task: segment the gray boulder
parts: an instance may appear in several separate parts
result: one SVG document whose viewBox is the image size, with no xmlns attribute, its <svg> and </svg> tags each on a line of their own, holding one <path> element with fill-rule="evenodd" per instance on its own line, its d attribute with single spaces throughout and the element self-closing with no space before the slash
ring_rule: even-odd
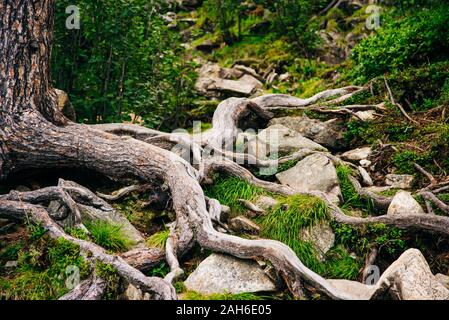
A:
<svg viewBox="0 0 449 320">
<path fill-rule="evenodd" d="M 356 281 L 344 280 L 337 280 L 329 279 L 328 282 L 336 289 L 347 294 L 348 295 L 353 297 L 359 300 L 370 300 L 375 291 L 375 287 L 366 285 L 362 283 Z"/>
<path fill-rule="evenodd" d="M 414 181 L 414 176 L 412 175 L 403 175 L 393 174 L 389 174 L 387 175 L 386 176 L 386 185 L 387 185 L 393 188 L 404 189 L 411 189 L 413 185 Z"/>
<path fill-rule="evenodd" d="M 312 243 L 317 252 L 319 260 L 323 261 L 326 253 L 334 246 L 335 240 L 335 235 L 328 222 L 322 222 L 310 228 L 306 228 L 301 230 L 300 235 L 301 240 Z"/>
<path fill-rule="evenodd" d="M 425 214 L 424 210 L 420 205 L 413 197 L 410 192 L 402 191 L 398 191 L 394 197 L 388 209 L 387 215 L 404 214 Z"/>
<path fill-rule="evenodd" d="M 404 300 L 449 300 L 449 290 L 445 288 L 432 273 L 428 264 L 421 252 L 416 249 L 409 249 L 384 272 L 376 285 L 376 291 L 388 293 L 393 298 Z"/>
<path fill-rule="evenodd" d="M 187 279 L 184 284 L 188 290 L 208 295 L 213 294 L 223 294 L 227 293 L 232 294 L 262 292 L 269 292 L 276 291 L 276 285 L 264 271 L 256 262 L 249 260 L 242 260 L 230 256 L 218 254 L 212 254 L 202 262 L 198 267 Z"/>
<path fill-rule="evenodd" d="M 229 227 L 234 231 L 243 233 L 258 234 L 260 231 L 260 227 L 255 223 L 249 219 L 243 216 L 239 216 L 235 218 L 234 218 L 229 221 Z"/>
<path fill-rule="evenodd" d="M 334 120 L 323 122 L 303 116 L 304 117 L 288 117 L 278 118 L 271 120 L 270 125 L 280 124 L 290 129 L 298 132 L 302 135 L 327 148 L 334 150 L 338 150 L 345 147 L 346 143 L 343 136 L 343 129 L 339 122 Z"/>
<path fill-rule="evenodd" d="M 339 203 L 342 196 L 338 178 L 335 167 L 329 158 L 322 154 L 313 154 L 300 161 L 296 166 L 286 171 L 276 175 L 277 179 L 283 184 L 291 187 L 298 192 L 323 191 L 333 203 Z"/>
<path fill-rule="evenodd" d="M 308 149 L 320 151 L 327 151 L 324 147 L 304 137 L 300 134 L 282 125 L 273 125 L 262 131 L 248 143 L 248 149 L 251 154 L 256 155 L 261 158 L 265 158 L 276 153 L 281 156 L 293 153 L 301 149 Z"/>
<path fill-rule="evenodd" d="M 362 147 L 364 148 L 360 148 L 349 151 L 341 155 L 341 159 L 345 160 L 346 161 L 355 162 L 357 163 L 370 157 L 372 153 L 372 149 L 369 147 Z"/>
</svg>

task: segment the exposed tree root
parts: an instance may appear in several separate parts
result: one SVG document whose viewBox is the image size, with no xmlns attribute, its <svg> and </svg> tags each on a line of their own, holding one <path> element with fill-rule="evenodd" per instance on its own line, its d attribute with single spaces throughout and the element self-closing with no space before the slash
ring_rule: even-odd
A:
<svg viewBox="0 0 449 320">
<path fill-rule="evenodd" d="M 65 295 L 59 298 L 59 300 L 100 300 L 104 294 L 107 286 L 107 282 L 100 278 L 94 275 L 89 278 L 83 281 L 75 288 Z"/>
<path fill-rule="evenodd" d="M 0 200 L 0 217 L 9 219 L 13 218 L 16 220 L 30 220 L 40 225 L 45 228 L 50 236 L 57 239 L 62 238 L 79 246 L 81 251 L 88 252 L 89 259 L 94 262 L 99 261 L 112 266 L 116 269 L 119 275 L 135 286 L 143 291 L 151 294 L 156 299 L 176 299 L 176 294 L 174 288 L 162 279 L 153 277 L 147 277 L 139 271 L 128 264 L 121 258 L 117 256 L 113 256 L 107 253 L 100 247 L 88 241 L 77 239 L 66 234 L 59 225 L 54 222 L 43 207 L 22 202 L 4 200 Z"/>
</svg>

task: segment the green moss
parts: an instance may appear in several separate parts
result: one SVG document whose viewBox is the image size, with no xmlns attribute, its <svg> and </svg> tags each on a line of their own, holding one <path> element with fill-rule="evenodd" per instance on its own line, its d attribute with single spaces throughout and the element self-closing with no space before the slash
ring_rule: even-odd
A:
<svg viewBox="0 0 449 320">
<path fill-rule="evenodd" d="M 98 220 L 84 224 L 89 231 L 94 242 L 99 245 L 108 250 L 115 252 L 122 252 L 126 251 L 133 245 L 133 241 L 127 238 L 122 229 L 123 227 L 120 225 L 111 224 L 107 222 Z"/>
<path fill-rule="evenodd" d="M 343 245 L 337 245 L 328 252 L 325 256 L 326 260 L 324 264 L 324 272 L 322 275 L 326 277 L 326 278 L 339 279 L 356 280 L 364 262 L 356 257 L 351 256 Z"/>
<path fill-rule="evenodd" d="M 43 235 L 38 239 L 34 233 L 33 237 L 29 237 L 26 244 L 24 243 L 13 244 L 2 251 L 1 258 L 13 259 L 17 259 L 18 265 L 16 269 L 4 276 L 0 277 L 0 298 L 10 300 L 52 300 L 60 297 L 71 290 L 66 283 L 73 274 L 73 272 L 79 271 L 80 280 L 87 278 L 89 271 L 89 265 L 80 254 L 80 251 L 78 246 L 61 238 L 57 240 L 50 239 Z"/>
<path fill-rule="evenodd" d="M 102 299 L 109 300 L 116 300 L 119 294 L 121 286 L 121 278 L 116 269 L 112 265 L 108 264 L 98 261 L 95 267 L 95 272 L 98 277 L 106 281 L 107 286 Z"/>
<path fill-rule="evenodd" d="M 204 191 L 206 195 L 210 198 L 217 199 L 221 204 L 229 206 L 234 213 L 240 213 L 245 211 L 245 207 L 237 200 L 242 199 L 252 201 L 256 196 L 261 195 L 267 193 L 262 189 L 254 186 L 240 179 L 233 177 L 219 177 L 214 184 L 206 187 Z"/>
</svg>

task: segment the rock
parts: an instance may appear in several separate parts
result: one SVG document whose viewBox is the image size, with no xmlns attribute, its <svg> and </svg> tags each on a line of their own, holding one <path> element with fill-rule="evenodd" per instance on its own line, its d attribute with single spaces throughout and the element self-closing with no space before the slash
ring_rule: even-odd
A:
<svg viewBox="0 0 449 320">
<path fill-rule="evenodd" d="M 335 240 L 335 235 L 328 222 L 322 222 L 310 228 L 306 228 L 301 230 L 300 234 L 300 238 L 304 241 L 311 242 L 314 246 L 317 252 L 319 260 L 323 261 L 326 253 L 334 246 Z"/>
<path fill-rule="evenodd" d="M 422 208 L 416 200 L 412 197 L 411 193 L 403 191 L 399 191 L 394 197 L 388 209 L 387 215 L 402 214 L 426 214 Z"/>
<path fill-rule="evenodd" d="M 354 114 L 357 116 L 357 119 L 361 119 L 363 121 L 371 121 L 375 120 L 375 111 L 373 110 L 369 110 L 365 111 L 359 111 Z"/>
<path fill-rule="evenodd" d="M 360 148 L 349 151 L 341 155 L 341 159 L 352 162 L 358 162 L 362 160 L 364 160 L 370 157 L 372 153 L 372 149 L 369 147 L 363 147 L 365 148 Z"/>
<path fill-rule="evenodd" d="M 206 40 L 196 46 L 195 49 L 202 52 L 206 53 L 210 53 L 214 50 L 220 47 L 220 45 L 212 42 L 211 40 Z"/>
<path fill-rule="evenodd" d="M 277 174 L 276 176 L 281 183 L 291 187 L 298 192 L 323 191 L 333 203 L 339 203 L 342 196 L 336 171 L 332 162 L 329 158 L 322 154 L 313 154 L 300 161 L 296 166 L 284 172 Z"/>
<path fill-rule="evenodd" d="M 195 85 L 196 90 L 201 94 L 208 97 L 218 97 L 224 93 L 240 96 L 249 96 L 254 93 L 257 89 L 261 89 L 263 85 L 261 82 L 252 76 L 244 73 L 236 69 L 222 68 L 219 65 L 211 63 L 206 63 L 200 70 L 198 79 Z M 239 80 L 230 80 L 237 78 Z"/>
<path fill-rule="evenodd" d="M 226 93 L 238 96 L 249 96 L 257 89 L 257 85 L 252 80 L 248 80 L 247 77 L 244 81 L 236 80 L 232 80 L 222 79 L 216 78 L 218 79 L 210 79 L 212 80 L 207 86 L 207 90 L 213 91 L 217 91 L 222 93 Z"/>
<path fill-rule="evenodd" d="M 140 233 L 129 221 L 126 217 L 119 212 L 115 211 L 116 210 L 107 212 L 92 207 L 86 206 L 79 204 L 78 206 L 80 210 L 83 221 L 97 221 L 97 220 L 106 222 L 110 224 L 117 225 L 121 226 L 121 230 L 124 236 L 133 242 L 136 246 L 143 243 L 144 239 Z"/>
<path fill-rule="evenodd" d="M 232 230 L 236 232 L 243 233 L 258 234 L 260 231 L 260 227 L 255 223 L 249 219 L 243 216 L 239 216 L 235 218 L 234 218 L 229 221 L 229 226 Z"/>
<path fill-rule="evenodd" d="M 361 166 L 359 166 L 358 169 L 359 172 L 361 177 L 362 177 L 362 181 L 364 186 L 373 186 L 373 184 L 374 184 L 372 179 L 368 172 Z"/>
<path fill-rule="evenodd" d="M 262 89 L 263 87 L 263 83 L 256 78 L 251 75 L 247 74 L 246 74 L 238 80 L 238 82 L 251 84 L 255 89 Z"/>
<path fill-rule="evenodd" d="M 386 185 L 393 187 L 391 188 L 406 189 L 411 189 L 413 185 L 414 181 L 414 176 L 412 175 L 405 175 L 390 174 L 386 175 Z"/>
<path fill-rule="evenodd" d="M 282 156 L 293 153 L 301 149 L 308 149 L 320 151 L 327 151 L 324 147 L 304 137 L 300 134 L 282 125 L 273 125 L 262 131 L 254 138 L 248 142 L 248 148 L 249 152 L 259 157 L 264 158 L 277 153 Z"/>
<path fill-rule="evenodd" d="M 10 269 L 17 268 L 18 264 L 18 261 L 9 261 L 7 262 L 6 263 L 4 267 L 7 269 Z"/>
<path fill-rule="evenodd" d="M 388 186 L 381 186 L 383 187 L 377 186 L 373 186 L 369 187 L 366 187 L 365 190 L 369 192 L 373 192 L 374 193 L 379 194 L 383 192 L 391 190 L 392 188 Z"/>
<path fill-rule="evenodd" d="M 391 297 L 402 300 L 449 300 L 449 290 L 445 288 L 432 273 L 428 264 L 421 252 L 416 249 L 409 249 L 384 272 L 376 285 L 376 290 L 381 292 L 386 290 Z"/>
<path fill-rule="evenodd" d="M 441 274 L 436 274 L 435 277 L 437 280 L 438 281 L 447 289 L 449 289 L 449 276 Z"/>
<path fill-rule="evenodd" d="M 123 294 L 123 299 L 126 300 L 138 301 L 145 300 L 150 300 L 150 295 L 147 293 L 146 292 L 144 296 L 142 292 L 142 291 L 131 284 L 129 284 L 127 288 Z"/>
<path fill-rule="evenodd" d="M 263 77 L 258 74 L 255 69 L 242 65 L 236 65 L 232 68 L 234 69 L 241 72 L 252 76 L 261 82 L 264 82 Z"/>
<path fill-rule="evenodd" d="M 323 122 L 303 116 L 304 117 L 288 117 L 278 118 L 271 120 L 269 125 L 281 124 L 290 129 L 298 132 L 302 135 L 327 148 L 334 150 L 338 150 L 347 146 L 342 133 L 343 130 L 341 125 L 337 121 L 333 120 Z"/>
<path fill-rule="evenodd" d="M 369 168 L 371 166 L 372 162 L 368 160 L 364 159 L 365 160 L 360 160 L 359 164 L 364 168 Z"/>
<path fill-rule="evenodd" d="M 291 74 L 289 73 L 283 73 L 285 74 L 281 74 L 279 77 L 279 81 L 281 82 L 285 82 L 287 81 L 291 78 Z"/>
<path fill-rule="evenodd" d="M 328 279 L 327 281 L 336 289 L 345 293 L 359 300 L 370 300 L 372 296 L 375 291 L 375 286 L 370 286 L 356 281 L 344 280 L 338 280 Z"/>
<path fill-rule="evenodd" d="M 185 280 L 185 285 L 188 290 L 208 295 L 213 294 L 221 294 L 228 293 L 232 294 L 260 292 L 269 292 L 276 291 L 276 287 L 274 283 L 256 262 L 249 260 L 242 260 L 230 256 L 218 254 L 212 254 L 200 264 L 196 270 Z"/>
<path fill-rule="evenodd" d="M 279 202 L 275 199 L 271 197 L 267 196 L 260 196 L 254 201 L 255 205 L 262 209 L 266 211 L 271 209 L 277 205 L 278 203 Z"/>
</svg>

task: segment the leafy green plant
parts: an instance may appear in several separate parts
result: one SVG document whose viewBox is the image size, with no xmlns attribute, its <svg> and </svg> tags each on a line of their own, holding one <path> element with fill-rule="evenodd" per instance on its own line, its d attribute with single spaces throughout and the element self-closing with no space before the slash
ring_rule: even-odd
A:
<svg viewBox="0 0 449 320">
<path fill-rule="evenodd" d="M 356 66 L 352 70 L 352 75 L 361 82 L 365 82 L 370 79 L 396 69 L 401 69 L 408 65 L 424 62 L 428 59 L 430 60 L 437 59 L 443 56 L 447 57 L 449 38 L 446 28 L 449 21 L 449 13 L 444 4 L 435 8 L 430 9 L 418 9 L 409 14 L 402 19 L 392 18 L 384 20 L 382 28 L 376 34 L 361 42 L 354 49 L 351 58 Z"/>
<path fill-rule="evenodd" d="M 120 225 L 116 225 L 100 220 L 95 220 L 97 221 L 92 221 L 85 224 L 87 229 L 88 229 L 94 242 L 99 245 L 108 250 L 115 252 L 123 252 L 129 249 L 133 244 L 131 240 L 127 238 L 122 229 L 123 227 Z"/>
</svg>

